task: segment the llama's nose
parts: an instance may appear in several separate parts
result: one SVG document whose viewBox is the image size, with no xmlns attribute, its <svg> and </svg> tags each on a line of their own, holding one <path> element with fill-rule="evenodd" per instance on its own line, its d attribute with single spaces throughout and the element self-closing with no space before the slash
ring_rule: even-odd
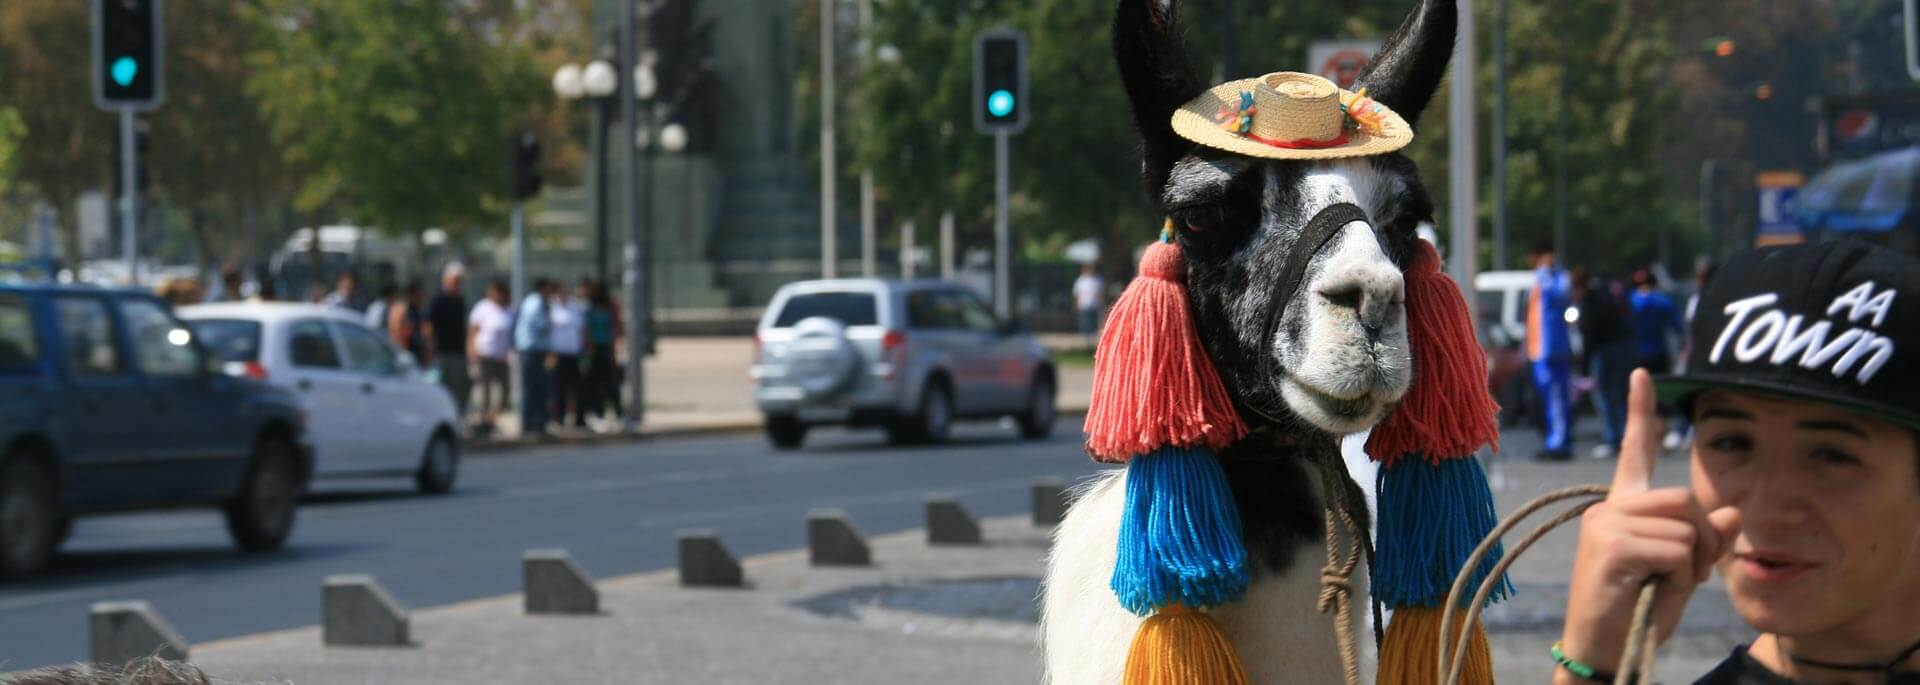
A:
<svg viewBox="0 0 1920 685">
<path fill-rule="evenodd" d="M 1370 342 L 1376 342 L 1387 328 L 1400 318 L 1403 306 L 1403 278 L 1398 270 L 1383 259 L 1378 263 L 1368 263 L 1352 266 L 1329 279 L 1317 290 L 1326 304 L 1336 312 L 1351 317 L 1367 335 Z"/>
</svg>

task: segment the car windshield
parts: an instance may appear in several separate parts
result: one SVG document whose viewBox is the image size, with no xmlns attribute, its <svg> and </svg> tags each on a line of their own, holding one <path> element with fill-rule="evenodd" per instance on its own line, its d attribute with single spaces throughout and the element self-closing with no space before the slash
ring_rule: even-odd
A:
<svg viewBox="0 0 1920 685">
<path fill-rule="evenodd" d="M 787 300 L 774 324 L 776 328 L 790 327 L 802 320 L 814 317 L 823 317 L 839 321 L 845 326 L 869 326 L 877 323 L 876 297 L 870 292 L 825 292 L 794 295 Z"/>
<path fill-rule="evenodd" d="M 255 321 L 212 319 L 188 322 L 197 337 L 224 362 L 241 362 L 257 360 L 259 355 L 261 325 Z"/>
</svg>

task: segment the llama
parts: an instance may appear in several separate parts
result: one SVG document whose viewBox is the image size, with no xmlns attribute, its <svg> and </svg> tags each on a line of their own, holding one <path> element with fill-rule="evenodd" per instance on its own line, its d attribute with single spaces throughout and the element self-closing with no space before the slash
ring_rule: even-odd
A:
<svg viewBox="0 0 1920 685">
<path fill-rule="evenodd" d="M 1385 416 L 1409 389 L 1412 373 L 1402 275 L 1416 251 L 1415 226 L 1435 209 L 1413 162 L 1402 154 L 1322 161 L 1259 159 L 1196 145 L 1173 132 L 1169 116 L 1204 90 L 1186 61 L 1172 0 L 1119 0 L 1113 27 L 1114 52 L 1142 141 L 1146 187 L 1156 206 L 1170 218 L 1187 265 L 1185 278 L 1195 324 L 1236 410 L 1254 430 L 1218 455 L 1238 508 L 1252 577 L 1243 600 L 1211 610 L 1255 683 L 1341 683 L 1341 644 L 1365 653 L 1374 643 L 1360 619 L 1336 639 L 1333 619 L 1317 610 L 1322 589 L 1318 558 L 1329 534 L 1344 544 L 1352 541 L 1325 525 L 1332 498 L 1360 501 L 1358 487 L 1342 474 L 1325 487 L 1318 461 L 1337 463 L 1340 437 L 1368 429 Z M 1130 643 L 1143 620 L 1115 603 L 1108 579 L 1113 575 L 1125 480 L 1118 469 L 1085 483 L 1055 536 L 1042 591 L 1042 646 L 1048 682 L 1062 685 L 1121 683 Z M 1439 85 L 1452 49 L 1457 11 L 1452 0 L 1423 0 L 1359 78 L 1369 94 L 1413 125 Z M 1339 203 L 1358 205 L 1367 218 L 1341 226 L 1321 246 L 1295 247 L 1307 224 L 1325 208 Z M 1297 285 L 1274 282 L 1295 249 L 1315 249 Z M 1352 575 L 1352 606 L 1368 606 L 1365 568 Z"/>
</svg>

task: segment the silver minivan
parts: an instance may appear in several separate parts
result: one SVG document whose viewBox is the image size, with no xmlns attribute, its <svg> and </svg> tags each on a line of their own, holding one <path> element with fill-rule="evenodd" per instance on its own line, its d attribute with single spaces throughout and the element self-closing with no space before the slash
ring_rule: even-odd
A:
<svg viewBox="0 0 1920 685">
<path fill-rule="evenodd" d="M 811 425 L 882 426 L 893 443 L 944 442 L 955 419 L 1012 417 L 1028 439 L 1049 436 L 1056 416 L 1056 378 L 1050 352 L 1017 325 L 997 319 L 979 295 L 961 284 L 934 280 L 844 279 L 795 282 L 780 288 L 765 311 L 756 331 L 756 358 L 751 375 L 769 439 L 778 449 L 798 448 Z"/>
</svg>

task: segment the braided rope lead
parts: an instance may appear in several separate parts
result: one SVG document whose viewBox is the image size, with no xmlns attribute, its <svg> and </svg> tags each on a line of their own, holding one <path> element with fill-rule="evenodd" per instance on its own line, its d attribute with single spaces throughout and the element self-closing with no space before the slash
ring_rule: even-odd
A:
<svg viewBox="0 0 1920 685">
<path fill-rule="evenodd" d="M 1509 549 L 1477 589 L 1462 621 L 1463 626 L 1470 626 L 1478 620 L 1488 597 L 1511 565 L 1530 547 L 1549 532 L 1578 517 L 1588 508 L 1604 500 L 1608 492 L 1606 486 L 1587 485 L 1566 488 L 1534 498 L 1504 519 L 1482 541 L 1463 565 L 1444 603 L 1439 641 L 1437 673 L 1444 685 L 1458 685 L 1469 641 L 1463 635 L 1456 639 L 1452 628 L 1454 611 L 1475 569 L 1505 535 L 1536 512 L 1558 502 L 1585 498 L 1574 506 L 1534 529 L 1518 544 Z M 1658 577 L 1648 579 L 1641 588 L 1627 641 L 1627 650 L 1615 680 L 1615 685 L 1649 684 L 1653 682 L 1653 664 L 1658 635 L 1652 625 L 1654 618 L 1651 610 L 1658 583 Z"/>
<path fill-rule="evenodd" d="M 1343 464 L 1335 466 L 1324 452 L 1316 461 L 1322 476 L 1321 480 L 1325 500 L 1325 543 L 1328 564 L 1322 570 L 1318 612 L 1333 614 L 1345 681 L 1349 685 L 1360 684 L 1359 658 L 1354 643 L 1351 611 L 1353 590 L 1352 579 L 1362 554 L 1361 542 L 1367 534 L 1354 519 L 1350 508 L 1352 504 L 1343 483 L 1347 477 Z M 1343 533 L 1348 543 L 1343 551 L 1338 541 Z"/>
</svg>

